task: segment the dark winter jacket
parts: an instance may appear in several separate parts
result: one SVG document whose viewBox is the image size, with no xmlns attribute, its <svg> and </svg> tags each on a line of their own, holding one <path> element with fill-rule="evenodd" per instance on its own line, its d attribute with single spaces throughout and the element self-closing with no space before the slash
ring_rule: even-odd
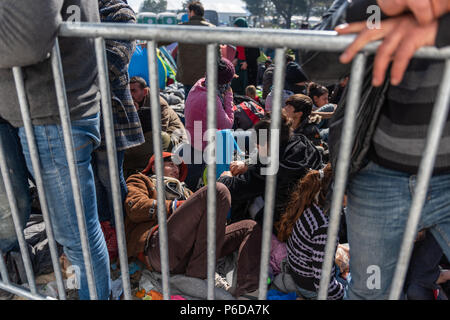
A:
<svg viewBox="0 0 450 320">
<path fill-rule="evenodd" d="M 319 129 L 315 123 L 309 123 L 309 119 L 306 119 L 300 123 L 299 127 L 294 130 L 294 134 L 302 134 L 306 136 L 315 146 L 319 146 L 323 143 L 322 142 Z"/>
<path fill-rule="evenodd" d="M 275 197 L 275 207 L 274 222 L 279 220 L 280 217 L 284 212 L 290 197 L 291 192 L 296 183 L 307 173 L 309 169 L 319 169 L 322 165 L 322 161 L 320 153 L 311 142 L 308 138 L 301 134 L 292 136 L 286 145 L 280 147 L 280 161 L 277 176 L 277 183 Z M 233 177 L 221 177 L 218 181 L 227 186 L 231 194 L 233 209 L 233 203 L 240 207 L 243 202 L 247 203 L 252 201 L 259 196 L 264 198 L 266 183 L 266 176 L 262 174 L 263 164 L 259 163 L 258 164 L 250 165 L 246 173 Z M 262 222 L 263 216 L 263 208 L 257 214 L 255 218 L 258 222 Z"/>
<path fill-rule="evenodd" d="M 206 45 L 179 43 L 177 59 L 177 71 L 176 80 L 186 85 L 193 86 L 199 79 L 204 77 L 206 73 Z M 214 27 L 214 25 L 206 21 L 203 17 L 198 16 L 194 16 L 189 19 L 189 21 L 182 24 L 184 26 L 197 26 Z"/>
</svg>

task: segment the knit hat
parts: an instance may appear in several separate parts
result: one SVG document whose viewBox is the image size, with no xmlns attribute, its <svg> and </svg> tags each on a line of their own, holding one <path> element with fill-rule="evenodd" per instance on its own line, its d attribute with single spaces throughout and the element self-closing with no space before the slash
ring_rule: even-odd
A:
<svg viewBox="0 0 450 320">
<path fill-rule="evenodd" d="M 308 81 L 308 78 L 299 64 L 294 62 L 291 62 L 287 64 L 286 69 L 286 74 L 285 78 L 286 82 L 291 83 L 291 84 L 296 83 Z"/>
<path fill-rule="evenodd" d="M 188 171 L 188 169 L 186 165 L 177 155 L 167 152 L 163 152 L 163 159 L 170 158 L 178 160 L 177 163 L 181 163 L 179 165 L 179 181 L 182 182 L 186 179 Z M 152 173 L 152 167 L 154 164 L 155 160 L 155 156 L 153 155 L 150 159 L 146 167 L 142 172 L 142 173 L 148 175 L 146 174 Z"/>
<path fill-rule="evenodd" d="M 244 28 L 248 28 L 248 23 L 246 19 L 242 17 L 237 18 L 234 22 L 234 26 L 235 25 L 238 27 Z"/>
<path fill-rule="evenodd" d="M 218 85 L 224 85 L 229 83 L 232 81 L 235 74 L 235 68 L 232 62 L 225 58 L 221 58 L 221 59 L 218 64 Z"/>
</svg>

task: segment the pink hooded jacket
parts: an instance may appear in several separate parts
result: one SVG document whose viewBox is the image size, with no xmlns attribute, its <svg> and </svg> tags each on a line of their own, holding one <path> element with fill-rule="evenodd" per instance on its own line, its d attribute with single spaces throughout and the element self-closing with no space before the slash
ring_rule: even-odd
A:
<svg viewBox="0 0 450 320">
<path fill-rule="evenodd" d="M 206 137 L 204 142 L 203 137 L 207 129 L 207 89 L 204 85 L 205 78 L 202 78 L 194 85 L 190 91 L 185 103 L 185 109 L 184 113 L 185 117 L 185 124 L 186 130 L 189 134 L 189 140 L 191 144 L 195 149 L 199 150 L 201 145 L 201 150 L 204 150 L 207 144 Z M 217 97 L 217 130 L 230 129 L 232 128 L 234 120 L 233 103 L 233 94 L 231 90 L 226 92 L 224 99 L 224 107 L 219 97 Z"/>
</svg>

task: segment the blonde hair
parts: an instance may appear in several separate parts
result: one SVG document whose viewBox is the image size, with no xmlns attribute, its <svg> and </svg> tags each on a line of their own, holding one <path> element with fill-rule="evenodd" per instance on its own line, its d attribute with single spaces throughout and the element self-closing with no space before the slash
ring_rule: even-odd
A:
<svg viewBox="0 0 450 320">
<path fill-rule="evenodd" d="M 250 97 L 256 97 L 257 93 L 256 87 L 254 85 L 250 85 L 248 86 L 247 86 L 245 90 L 245 94 Z"/>
</svg>

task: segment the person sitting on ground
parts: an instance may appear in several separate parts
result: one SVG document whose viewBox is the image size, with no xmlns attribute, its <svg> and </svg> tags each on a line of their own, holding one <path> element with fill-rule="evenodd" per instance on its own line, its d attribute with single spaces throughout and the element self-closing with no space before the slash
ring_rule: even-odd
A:
<svg viewBox="0 0 450 320">
<path fill-rule="evenodd" d="M 151 106 L 150 91 L 145 80 L 143 78 L 135 76 L 130 79 L 130 86 L 131 94 L 137 110 L 144 134 L 145 139 L 145 143 L 140 146 L 126 150 L 125 153 L 124 168 L 126 177 L 132 174 L 143 170 L 147 164 L 149 158 L 153 153 L 153 147 L 151 115 Z M 187 135 L 183 124 L 174 110 L 170 107 L 165 99 L 160 96 L 161 118 L 161 133 L 163 151 L 169 151 L 179 144 L 183 142 L 187 141 Z"/>
<path fill-rule="evenodd" d="M 311 170 L 297 185 L 293 192 L 286 210 L 281 219 L 275 226 L 278 231 L 278 239 L 283 242 L 287 242 L 287 262 L 289 273 L 294 280 L 301 295 L 307 299 L 315 299 L 319 289 L 326 244 L 329 218 L 324 209 L 327 194 L 332 176 L 331 164 L 327 164 L 323 170 Z M 333 265 L 328 292 L 328 299 L 333 300 L 343 299 L 345 291 L 345 285 L 336 278 L 336 266 Z"/>
<path fill-rule="evenodd" d="M 273 79 L 275 67 L 275 64 L 271 61 L 270 65 L 267 66 L 265 71 L 263 75 L 263 82 L 262 86 L 263 88 L 262 93 L 262 97 L 265 101 L 271 90 L 273 83 Z M 290 64 L 289 63 L 294 61 L 294 57 L 290 55 L 286 54 L 285 59 L 286 57 L 286 64 Z"/>
<path fill-rule="evenodd" d="M 243 161 L 236 161 L 231 163 L 229 171 L 222 174 L 218 181 L 227 186 L 232 196 L 232 206 L 231 221 L 238 221 L 242 219 L 253 218 L 259 223 L 263 223 L 264 201 L 266 175 L 273 174 L 277 175 L 274 221 L 278 221 L 280 214 L 284 212 L 292 189 L 295 185 L 307 172 L 311 168 L 319 169 L 322 165 L 322 157 L 319 151 L 304 134 L 293 134 L 290 121 L 283 109 L 279 135 L 280 139 L 279 154 L 279 163 L 276 172 L 271 172 L 269 164 L 270 154 L 271 121 L 270 114 L 266 116 L 254 126 L 253 134 L 255 135 L 258 154 L 248 165 Z"/>
<path fill-rule="evenodd" d="M 207 187 L 202 188 L 193 194 L 183 185 L 183 181 L 187 175 L 187 167 L 180 158 L 170 153 L 163 153 L 166 202 L 168 245 L 170 274 L 184 274 L 190 277 L 206 279 L 207 275 Z M 150 271 L 161 272 L 157 208 L 158 208 L 154 159 L 153 155 L 142 172 L 130 176 L 127 180 L 129 192 L 125 202 L 126 211 L 125 226 L 128 256 L 141 260 Z M 221 183 L 216 183 L 216 259 L 230 255 L 238 249 L 236 285 L 227 289 L 232 295 L 239 296 L 257 289 L 259 284 L 259 272 L 261 237 L 261 229 L 253 220 L 242 221 L 226 226 L 226 217 L 230 207 L 230 194 L 227 188 Z"/>
<path fill-rule="evenodd" d="M 293 94 L 306 94 L 306 85 L 308 81 L 308 77 L 298 63 L 294 61 L 288 61 L 286 67 L 286 72 L 284 85 L 283 92 L 283 96 L 289 96 Z M 271 111 L 273 102 L 273 97 L 274 93 L 273 90 L 274 88 L 272 87 L 270 92 L 267 96 L 267 98 L 265 101 L 265 111 Z"/>
<path fill-rule="evenodd" d="M 198 80 L 191 90 L 185 102 L 185 122 L 189 144 L 184 146 L 179 154 L 187 164 L 189 169 L 189 175 L 186 182 L 192 189 L 196 191 L 203 186 L 203 176 L 206 165 L 204 160 L 203 153 L 208 143 L 205 134 L 207 129 L 208 87 L 209 83 L 207 77 Z M 234 122 L 234 113 L 233 92 L 231 88 L 231 82 L 235 74 L 234 67 L 230 61 L 222 57 L 218 64 L 218 81 L 216 85 L 217 91 L 216 101 L 217 123 L 216 130 L 221 130 L 232 129 Z"/>
<path fill-rule="evenodd" d="M 336 105 L 329 103 L 329 92 L 327 88 L 319 84 L 314 82 L 309 82 L 307 89 L 307 94 L 312 100 L 314 104 L 313 107 L 313 112 L 322 116 L 324 119 L 331 118 L 335 110 Z"/>
<path fill-rule="evenodd" d="M 292 127 L 294 131 L 294 134 L 303 134 L 311 140 L 316 146 L 320 146 L 322 143 L 319 130 L 315 124 L 310 122 L 310 117 L 313 105 L 312 100 L 308 96 L 301 94 L 296 94 L 291 96 L 286 100 L 284 108 L 288 117 L 292 120 Z"/>
<path fill-rule="evenodd" d="M 245 91 L 245 95 L 250 98 L 252 99 L 259 104 L 260 104 L 260 102 L 259 98 L 257 94 L 257 90 L 255 86 L 254 85 L 250 85 L 246 87 Z"/>
<path fill-rule="evenodd" d="M 319 116 L 323 119 L 317 125 L 320 130 L 321 138 L 326 142 L 328 142 L 329 123 L 329 119 L 333 116 L 337 106 L 329 103 L 329 92 L 327 88 L 317 83 L 311 82 L 308 86 L 307 90 L 307 94 L 312 100 L 314 104 L 313 106 L 312 115 Z"/>
<path fill-rule="evenodd" d="M 198 80 L 191 90 L 189 95 L 186 100 L 185 107 L 185 117 L 186 129 L 190 135 L 189 137 L 191 145 L 197 150 L 203 151 L 208 143 L 204 138 L 204 134 L 207 129 L 207 86 L 209 85 L 208 78 L 206 77 Z M 218 71 L 217 96 L 216 101 L 217 109 L 217 130 L 231 129 L 234 121 L 233 104 L 233 92 L 230 85 L 235 73 L 233 63 L 222 57 L 218 64 Z"/>
</svg>

